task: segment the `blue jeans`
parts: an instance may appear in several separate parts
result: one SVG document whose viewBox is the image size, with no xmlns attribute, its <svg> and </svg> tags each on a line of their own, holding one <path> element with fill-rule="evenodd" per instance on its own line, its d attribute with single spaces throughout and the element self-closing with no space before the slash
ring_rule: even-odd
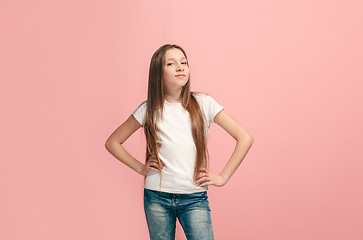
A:
<svg viewBox="0 0 363 240">
<path fill-rule="evenodd" d="M 202 192 L 187 194 L 176 194 L 145 189 L 144 190 L 144 208 L 149 231 L 150 237 L 151 240 L 175 240 L 176 217 L 178 219 L 188 240 L 214 240 L 211 218 L 207 192 Z"/>
</svg>

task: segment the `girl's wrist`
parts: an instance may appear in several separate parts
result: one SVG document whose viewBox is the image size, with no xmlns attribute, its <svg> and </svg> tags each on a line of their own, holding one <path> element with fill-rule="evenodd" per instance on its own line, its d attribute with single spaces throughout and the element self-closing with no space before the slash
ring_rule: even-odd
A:
<svg viewBox="0 0 363 240">
<path fill-rule="evenodd" d="M 140 164 L 140 165 L 136 172 L 141 175 L 143 176 L 147 174 L 143 173 L 145 172 L 145 164 L 141 163 Z"/>
<path fill-rule="evenodd" d="M 219 174 L 222 179 L 224 181 L 224 185 L 223 183 L 224 186 L 228 181 L 230 179 L 226 177 L 221 173 Z"/>
</svg>

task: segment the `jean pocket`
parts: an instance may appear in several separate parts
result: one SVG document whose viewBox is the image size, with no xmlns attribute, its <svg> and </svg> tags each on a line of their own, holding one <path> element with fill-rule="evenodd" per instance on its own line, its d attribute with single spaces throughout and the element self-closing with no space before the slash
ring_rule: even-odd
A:
<svg viewBox="0 0 363 240">
<path fill-rule="evenodd" d="M 158 191 L 146 189 L 145 187 L 144 192 L 144 199 L 145 199 L 151 202 L 158 202 L 163 201 L 164 198 L 162 193 Z"/>
<path fill-rule="evenodd" d="M 157 197 L 157 193 L 154 191 L 144 188 L 144 197 Z"/>
</svg>

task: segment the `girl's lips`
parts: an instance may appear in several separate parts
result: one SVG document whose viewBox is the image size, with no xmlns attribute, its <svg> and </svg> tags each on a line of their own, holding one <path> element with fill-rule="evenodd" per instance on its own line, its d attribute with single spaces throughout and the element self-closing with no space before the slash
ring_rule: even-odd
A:
<svg viewBox="0 0 363 240">
<path fill-rule="evenodd" d="M 176 75 L 176 77 L 185 77 L 185 75 Z"/>
</svg>

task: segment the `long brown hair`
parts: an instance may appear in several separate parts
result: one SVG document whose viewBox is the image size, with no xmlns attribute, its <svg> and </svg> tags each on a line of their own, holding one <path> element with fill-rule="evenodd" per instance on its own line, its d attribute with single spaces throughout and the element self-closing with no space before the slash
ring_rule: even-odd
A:
<svg viewBox="0 0 363 240">
<path fill-rule="evenodd" d="M 145 163 L 152 155 L 156 158 L 158 162 L 160 175 L 162 172 L 162 168 L 164 164 L 159 157 L 159 150 L 161 146 L 161 143 L 156 130 L 156 123 L 162 116 L 165 98 L 164 93 L 164 79 L 162 79 L 164 63 L 164 57 L 167 50 L 174 48 L 181 49 L 186 59 L 187 57 L 185 51 L 178 45 L 165 44 L 158 49 L 153 55 L 151 59 L 149 73 L 148 92 L 146 116 L 144 128 L 147 146 L 146 149 L 146 158 Z M 208 153 L 206 142 L 205 115 L 201 110 L 193 92 L 190 91 L 190 75 L 188 80 L 181 92 L 182 105 L 190 114 L 193 138 L 196 148 L 197 155 L 196 160 L 196 164 L 194 172 L 194 179 L 196 179 L 198 173 L 201 168 L 205 167 L 207 168 L 208 161 L 207 157 Z"/>
</svg>

